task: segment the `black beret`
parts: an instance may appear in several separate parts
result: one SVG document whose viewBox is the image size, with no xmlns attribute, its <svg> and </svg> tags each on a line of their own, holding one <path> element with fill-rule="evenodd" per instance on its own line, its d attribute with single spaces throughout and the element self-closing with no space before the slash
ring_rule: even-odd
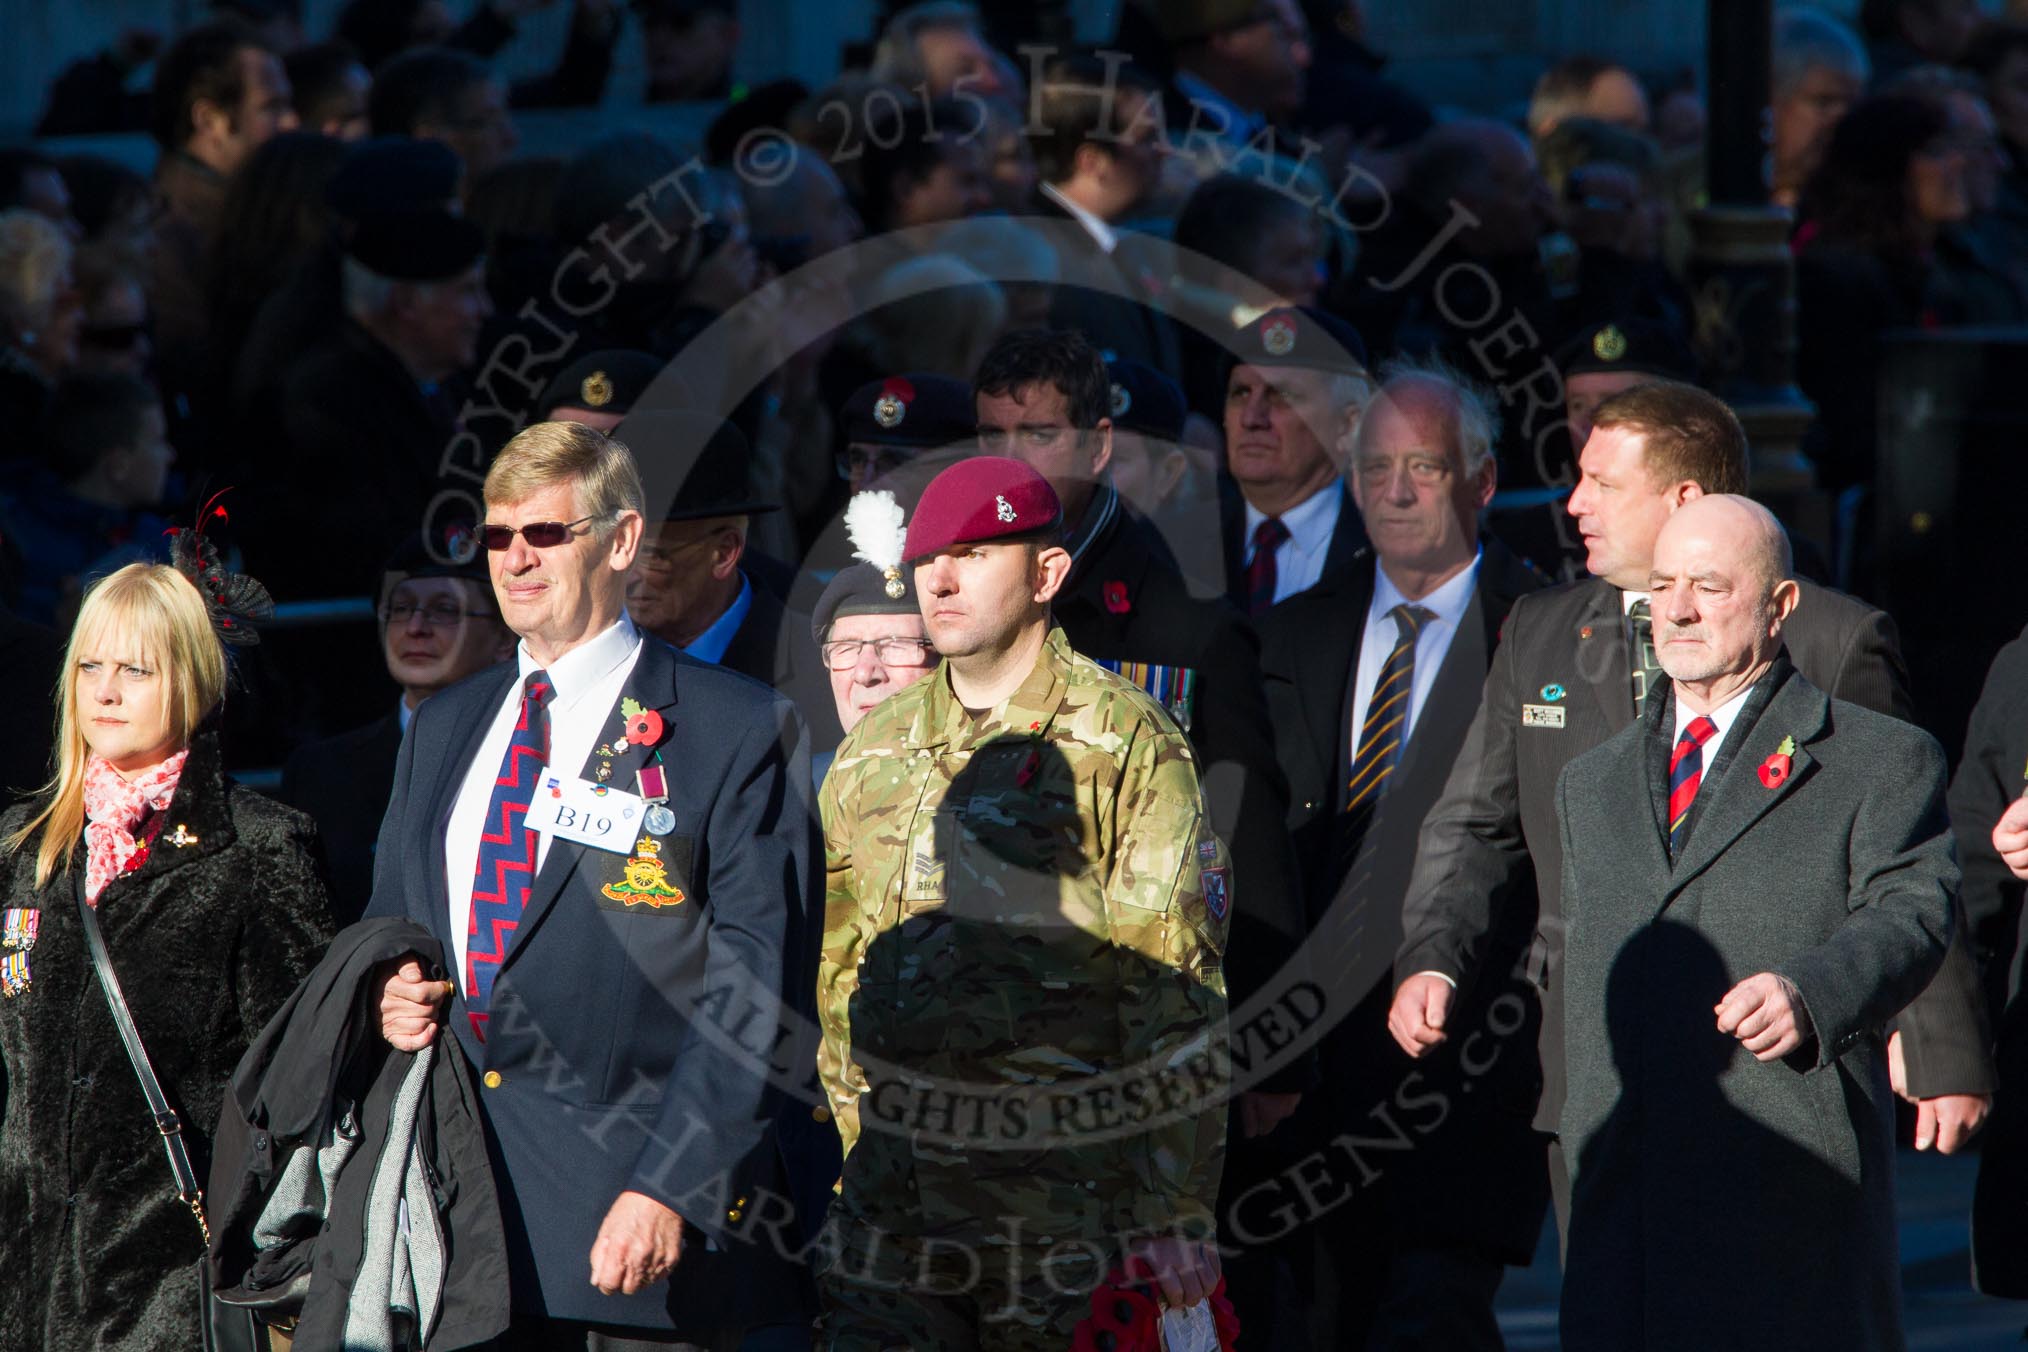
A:
<svg viewBox="0 0 2028 1352">
<path fill-rule="evenodd" d="M 1187 412 L 1187 405 L 1181 388 L 1161 372 L 1135 361 L 1117 359 L 1107 364 L 1111 387 L 1110 418 L 1115 429 L 1134 432 L 1169 442 L 1180 441 Z"/>
<path fill-rule="evenodd" d="M 644 485 L 648 522 L 693 520 L 724 516 L 749 515 L 775 510 L 779 505 L 753 497 L 748 486 L 749 444 L 740 430 L 728 421 L 701 414 L 646 410 L 627 416 L 612 433 L 632 451 Z"/>
<path fill-rule="evenodd" d="M 442 142 L 395 135 L 368 138 L 349 147 L 326 188 L 326 203 L 337 215 L 356 222 L 371 214 L 442 209 L 457 198 L 463 170 L 459 156 Z"/>
<path fill-rule="evenodd" d="M 561 369 L 546 386 L 535 407 L 542 416 L 559 407 L 624 415 L 630 412 L 637 401 L 664 368 L 665 362 L 649 353 L 623 349 L 607 349 L 588 353 Z"/>
<path fill-rule="evenodd" d="M 818 643 L 824 642 L 835 619 L 848 616 L 873 614 L 920 615 L 919 605 L 912 579 L 913 569 L 900 569 L 901 596 L 890 596 L 884 572 L 867 562 L 854 562 L 838 572 L 820 595 L 812 615 L 812 633 Z"/>
<path fill-rule="evenodd" d="M 974 397 L 968 383 L 933 374 L 912 373 L 871 382 L 858 388 L 845 402 L 840 418 L 846 442 L 933 449 L 975 439 L 978 427 Z"/>
<path fill-rule="evenodd" d="M 484 235 L 478 225 L 440 210 L 392 213 L 374 213 L 362 219 L 347 251 L 351 260 L 380 277 L 402 281 L 431 282 L 461 277 L 478 263 L 484 251 Z"/>
<path fill-rule="evenodd" d="M 1695 383 L 1697 374 L 1695 362 L 1687 346 L 1669 326 L 1648 319 L 1626 319 L 1588 328 L 1558 351 L 1557 362 L 1564 376 L 1594 373 L 1631 373 Z"/>
<path fill-rule="evenodd" d="M 1354 325 L 1316 306 L 1282 307 L 1264 313 L 1240 331 L 1234 345 L 1234 360 L 1257 367 L 1293 367 L 1356 375 L 1368 375 L 1368 352 L 1363 340 Z"/>
</svg>

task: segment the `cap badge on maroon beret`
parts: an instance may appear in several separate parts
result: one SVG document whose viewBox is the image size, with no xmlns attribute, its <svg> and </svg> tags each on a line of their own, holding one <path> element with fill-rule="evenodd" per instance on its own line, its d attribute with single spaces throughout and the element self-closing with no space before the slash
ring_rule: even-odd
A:
<svg viewBox="0 0 2028 1352">
<path fill-rule="evenodd" d="M 580 393 L 585 407 L 594 409 L 603 407 L 613 399 L 615 392 L 613 384 L 605 371 L 596 369 L 581 382 Z"/>
<path fill-rule="evenodd" d="M 1017 512 L 1004 495 L 996 495 L 996 513 L 999 521 L 1010 523 L 1017 521 Z"/>
<path fill-rule="evenodd" d="M 1294 323 L 1285 317 L 1268 322 L 1261 330 L 1261 341 L 1264 349 L 1270 356 L 1283 357 L 1294 351 L 1297 335 Z"/>
<path fill-rule="evenodd" d="M 884 382 L 881 394 L 874 406 L 873 414 L 875 422 L 883 429 L 890 430 L 900 425 L 906 416 L 907 407 L 916 395 L 910 381 L 897 377 Z"/>
<path fill-rule="evenodd" d="M 1132 395 L 1123 384 L 1115 383 L 1111 387 L 1110 413 L 1113 418 L 1123 417 L 1132 407 Z"/>
<path fill-rule="evenodd" d="M 1608 324 L 1595 334 L 1591 344 L 1594 355 L 1600 360 L 1610 362 L 1619 360 L 1626 355 L 1628 344 L 1626 336 L 1616 325 Z"/>
</svg>

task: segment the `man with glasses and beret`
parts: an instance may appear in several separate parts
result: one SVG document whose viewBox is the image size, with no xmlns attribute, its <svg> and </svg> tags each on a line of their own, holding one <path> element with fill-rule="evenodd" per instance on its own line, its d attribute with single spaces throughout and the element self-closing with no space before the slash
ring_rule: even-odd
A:
<svg viewBox="0 0 2028 1352">
<path fill-rule="evenodd" d="M 1214 1217 L 1224 1132 L 1224 950 L 1231 873 L 1199 788 L 1196 760 L 1180 727 L 1145 691 L 1075 652 L 1050 612 L 1070 569 L 1059 500 L 1045 477 L 1019 460 L 978 455 L 942 471 L 923 492 L 902 547 L 941 665 L 870 712 L 846 740 L 821 793 L 827 866 L 826 929 L 819 979 L 822 1075 L 847 1152 L 824 1271 L 822 1347 L 880 1352 L 894 1348 L 1065 1349 L 1092 1308 L 1092 1291 L 1131 1250 L 1146 1261 L 1157 1298 L 1174 1307 L 1201 1303 L 1219 1282 Z"/>
<path fill-rule="evenodd" d="M 383 571 L 377 615 L 381 651 L 387 672 L 401 691 L 394 708 L 369 724 L 296 748 L 284 766 L 280 798 L 315 819 L 329 864 L 332 913 L 340 929 L 360 918 L 371 895 L 375 843 L 391 792 L 401 743 L 419 705 L 434 694 L 512 656 L 515 636 L 503 624 L 474 534 L 462 527 L 434 551 L 419 535 L 410 538 Z"/>
<path fill-rule="evenodd" d="M 920 611 L 911 571 L 901 566 L 904 531 L 902 510 L 889 493 L 858 494 L 845 515 L 857 561 L 837 573 L 822 592 L 812 616 L 812 633 L 828 672 L 838 718 L 847 734 L 878 704 L 928 674 L 938 658 Z"/>
<path fill-rule="evenodd" d="M 795 1216 L 774 1133 L 778 1085 L 800 1076 L 776 1056 L 777 1032 L 807 1022 L 816 882 L 807 736 L 789 701 L 643 633 L 625 609 L 625 585 L 643 537 L 646 495 L 628 448 L 581 424 L 542 423 L 513 437 L 488 471 L 479 536 L 504 620 L 520 638 L 515 661 L 421 705 L 405 739 L 377 852 L 371 915 L 402 917 L 430 931 L 432 952 L 411 955 L 381 985 L 381 1032 L 397 1050 L 465 1056 L 475 1069 L 505 1234 L 512 1321 L 502 1352 L 734 1349 L 763 1325 L 808 1342 L 798 1274 L 772 1243 Z"/>
<path fill-rule="evenodd" d="M 965 382 L 938 375 L 917 372 L 882 378 L 862 385 L 847 399 L 840 412 L 842 449 L 837 460 L 838 473 L 855 495 L 868 490 L 894 471 L 924 453 L 971 441 L 975 426 L 971 390 Z"/>
</svg>

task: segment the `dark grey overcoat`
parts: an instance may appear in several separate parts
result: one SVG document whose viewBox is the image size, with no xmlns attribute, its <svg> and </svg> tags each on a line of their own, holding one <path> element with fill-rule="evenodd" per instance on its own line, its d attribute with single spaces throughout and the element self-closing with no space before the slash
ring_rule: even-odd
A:
<svg viewBox="0 0 2028 1352">
<path fill-rule="evenodd" d="M 1944 810 L 1945 761 L 1938 745 L 1918 728 L 1827 697 L 1781 657 L 1753 691 L 1706 771 L 1684 847 L 1672 867 L 1666 844 L 1667 759 L 1674 732 L 1674 699 L 1651 699 L 1646 717 L 1570 763 L 1558 781 L 1567 936 L 1565 1026 L 1570 1082 L 1560 1127 L 1573 1182 L 1561 1328 L 1565 1352 L 1699 1351 L 1748 1345 L 1837 1348 L 1844 1352 L 1903 1347 L 1892 1196 L 1893 1136 L 1882 1027 L 1922 989 L 1944 960 L 1958 876 Z M 1785 1060 L 1763 1064 L 1716 1028 L 1715 1008 L 1734 983 L 1769 970 L 1798 987 L 1815 1034 Z M 1787 736 L 1796 742 L 1789 778 L 1769 788 L 1758 772 Z"/>
</svg>

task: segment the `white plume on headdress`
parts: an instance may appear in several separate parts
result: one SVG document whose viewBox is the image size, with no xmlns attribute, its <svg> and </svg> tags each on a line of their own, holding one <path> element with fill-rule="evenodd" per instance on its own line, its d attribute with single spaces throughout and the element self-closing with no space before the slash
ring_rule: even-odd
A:
<svg viewBox="0 0 2028 1352">
<path fill-rule="evenodd" d="M 853 557 L 866 562 L 883 571 L 898 569 L 902 562 L 905 536 L 905 515 L 892 491 L 862 491 L 852 498 L 844 514 L 847 536 L 854 547 Z"/>
</svg>

